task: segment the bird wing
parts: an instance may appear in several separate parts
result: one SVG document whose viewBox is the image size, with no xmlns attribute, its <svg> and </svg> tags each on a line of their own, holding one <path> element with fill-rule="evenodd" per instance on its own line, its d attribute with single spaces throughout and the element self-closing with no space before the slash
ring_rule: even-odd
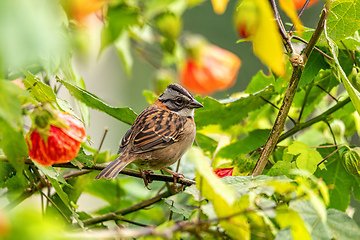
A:
<svg viewBox="0 0 360 240">
<path fill-rule="evenodd" d="M 147 152 L 166 147 L 179 139 L 183 133 L 183 129 L 186 119 L 174 113 L 165 110 L 160 108 L 154 109 L 149 109 L 137 119 L 133 127 L 134 130 L 129 135 L 134 135 L 133 140 L 133 146 L 130 150 L 130 152 L 138 153 L 142 153 Z"/>
</svg>

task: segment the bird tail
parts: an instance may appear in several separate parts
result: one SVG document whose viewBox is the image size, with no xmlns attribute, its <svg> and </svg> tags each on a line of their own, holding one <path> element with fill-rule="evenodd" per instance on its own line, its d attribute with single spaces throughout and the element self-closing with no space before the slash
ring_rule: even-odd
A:
<svg viewBox="0 0 360 240">
<path fill-rule="evenodd" d="M 112 162 L 98 174 L 95 178 L 95 180 L 97 180 L 103 177 L 107 179 L 111 179 L 116 177 L 120 171 L 133 161 L 133 159 L 129 158 L 124 159 L 124 156 L 122 155 L 120 156 Z"/>
</svg>

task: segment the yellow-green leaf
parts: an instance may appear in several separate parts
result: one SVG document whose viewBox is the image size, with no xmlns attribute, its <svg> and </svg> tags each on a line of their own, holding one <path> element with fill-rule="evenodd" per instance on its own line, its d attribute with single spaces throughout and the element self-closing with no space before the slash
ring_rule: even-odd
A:
<svg viewBox="0 0 360 240">
<path fill-rule="evenodd" d="M 315 149 L 311 149 L 305 144 L 304 143 L 295 141 L 293 144 L 288 147 L 288 154 L 297 155 L 296 164 L 299 169 L 307 170 L 311 174 L 315 172 L 317 168 L 317 164 L 321 162 L 322 158 L 319 152 L 318 153 Z"/>
<path fill-rule="evenodd" d="M 304 222 L 297 212 L 293 210 L 288 208 L 286 205 L 282 205 L 276 209 L 276 215 L 275 219 L 278 224 L 282 228 L 290 227 L 293 240 L 311 240 L 311 237 L 309 232 L 305 226 Z"/>
<path fill-rule="evenodd" d="M 258 9 L 259 25 L 257 29 L 252 38 L 254 54 L 277 75 L 283 75 L 285 72 L 285 65 L 283 59 L 284 52 L 283 51 L 282 40 L 276 23 L 274 15 L 268 0 L 243 0 L 246 1 L 254 1 L 257 5 Z"/>
<path fill-rule="evenodd" d="M 296 30 L 299 35 L 302 35 L 304 28 L 301 21 L 298 17 L 296 9 L 293 1 L 285 0 L 279 0 L 280 6 L 291 20 L 294 23 L 295 27 Z"/>
<path fill-rule="evenodd" d="M 196 176 L 196 186 L 201 192 L 202 196 L 203 196 L 212 202 L 216 215 L 220 218 L 229 218 L 229 220 L 220 221 L 220 224 L 232 238 L 237 239 L 246 240 L 250 240 L 250 227 L 246 217 L 242 212 L 249 207 L 249 200 L 248 195 L 245 195 L 239 199 L 236 199 L 236 195 L 235 191 L 231 186 L 226 184 L 215 175 L 203 153 L 199 148 L 193 147 L 188 153 L 188 158 L 195 166 L 197 171 Z M 238 212 L 240 214 L 233 215 Z"/>
</svg>

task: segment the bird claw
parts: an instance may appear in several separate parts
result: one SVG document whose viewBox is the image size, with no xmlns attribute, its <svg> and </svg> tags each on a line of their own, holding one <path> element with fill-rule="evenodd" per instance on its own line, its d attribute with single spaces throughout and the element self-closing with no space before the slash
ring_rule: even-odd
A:
<svg viewBox="0 0 360 240">
<path fill-rule="evenodd" d="M 183 174 L 175 172 L 169 169 L 165 168 L 164 169 L 164 170 L 171 174 L 173 176 L 174 182 L 174 188 L 176 192 L 178 192 L 177 189 L 176 185 L 178 182 L 180 180 L 185 178 Z M 183 191 L 184 186 L 182 185 L 181 191 Z"/>
<path fill-rule="evenodd" d="M 149 183 L 152 183 L 152 180 L 150 178 L 150 174 L 153 174 L 154 172 L 150 170 L 143 170 L 139 169 L 141 177 L 142 177 L 146 188 L 149 190 L 150 190 L 152 189 L 148 187 Z"/>
</svg>

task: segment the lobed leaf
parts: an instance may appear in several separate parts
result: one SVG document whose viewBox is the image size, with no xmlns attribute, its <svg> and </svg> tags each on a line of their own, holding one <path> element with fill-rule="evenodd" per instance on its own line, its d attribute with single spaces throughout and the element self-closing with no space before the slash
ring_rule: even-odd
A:
<svg viewBox="0 0 360 240">
<path fill-rule="evenodd" d="M 327 28 L 328 36 L 332 39 L 336 41 L 344 39 L 353 35 L 356 31 L 360 29 L 360 0 L 339 0 L 330 2 L 329 13 L 327 21 Z"/>
<path fill-rule="evenodd" d="M 290 208 L 298 212 L 302 219 L 310 226 L 312 239 L 342 239 L 346 240 L 359 239 L 360 237 L 360 229 L 354 220 L 349 217 L 346 213 L 339 211 L 335 209 L 328 209 L 326 212 L 326 222 L 321 221 L 320 217 L 308 200 L 298 200 L 290 203 Z"/>
<path fill-rule="evenodd" d="M 323 158 L 321 157 L 320 153 L 315 150 L 316 149 L 311 149 L 305 144 L 301 142 L 296 141 L 288 147 L 288 154 L 297 155 L 296 164 L 299 169 L 307 170 L 311 174 L 315 172 L 317 168 L 317 164 L 321 162 Z"/>
</svg>

